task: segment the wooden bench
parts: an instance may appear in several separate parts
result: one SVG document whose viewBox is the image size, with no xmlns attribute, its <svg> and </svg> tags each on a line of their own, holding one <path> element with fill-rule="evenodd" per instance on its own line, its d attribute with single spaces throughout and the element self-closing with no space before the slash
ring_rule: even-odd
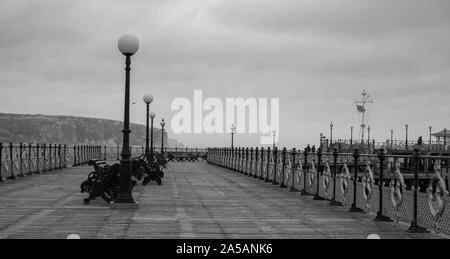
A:
<svg viewBox="0 0 450 259">
<path fill-rule="evenodd" d="M 91 200 L 93 200 L 98 197 L 100 197 L 104 200 L 109 203 L 117 198 L 119 191 L 119 178 L 120 164 L 109 165 L 104 161 L 92 160 L 87 163 L 94 167 L 94 171 L 89 174 L 87 180 L 83 181 L 80 186 L 81 193 L 85 192 L 89 194 L 88 198 L 84 199 L 84 204 L 89 204 Z M 131 163 L 132 171 L 132 176 L 138 180 L 142 179 L 142 177 L 145 171 L 145 164 L 142 160 L 138 159 L 132 159 Z M 131 180 L 131 189 L 135 186 L 137 182 L 136 180 Z"/>
</svg>

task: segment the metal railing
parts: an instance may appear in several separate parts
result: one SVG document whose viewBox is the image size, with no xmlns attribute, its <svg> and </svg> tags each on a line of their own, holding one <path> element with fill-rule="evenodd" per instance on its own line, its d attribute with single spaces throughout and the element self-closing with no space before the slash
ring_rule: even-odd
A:
<svg viewBox="0 0 450 259">
<path fill-rule="evenodd" d="M 208 153 L 208 162 L 279 186 L 283 188 L 289 187 L 291 192 L 300 191 L 303 196 L 311 195 L 317 200 L 329 199 L 331 206 L 340 206 L 349 205 L 350 212 L 376 212 L 375 220 L 389 221 L 392 217 L 397 221 L 411 221 L 410 232 L 420 232 L 425 231 L 425 227 L 450 233 L 450 209 L 446 206 L 448 198 L 448 189 L 450 181 L 449 168 L 450 156 L 435 156 L 421 155 L 420 150 L 415 148 L 413 155 L 398 155 L 386 154 L 384 149 L 377 150 L 372 154 L 362 154 L 357 149 L 350 153 L 339 153 L 336 148 L 331 152 L 324 152 L 320 149 L 312 153 L 308 148 L 303 151 L 281 149 L 259 148 L 209 148 Z M 351 200 L 351 205 L 347 204 L 347 200 Z"/>
<path fill-rule="evenodd" d="M 373 152 L 380 148 L 384 148 L 390 151 L 402 151 L 407 150 L 411 151 L 418 148 L 423 151 L 449 151 L 448 144 L 446 147 L 443 141 L 424 141 L 419 145 L 417 141 L 405 140 L 387 140 L 383 142 L 372 140 L 368 141 L 354 140 L 347 140 L 339 139 L 332 142 L 331 147 L 326 140 L 322 142 L 322 147 L 328 149 L 338 148 L 338 150 L 352 150 L 356 148 L 367 150 Z"/>
<path fill-rule="evenodd" d="M 7 179 L 11 180 L 28 175 L 39 174 L 46 172 L 69 167 L 73 167 L 87 164 L 92 159 L 111 161 L 119 161 L 122 146 L 81 145 L 75 145 L 69 146 L 65 144 L 43 144 L 21 143 L 17 144 L 11 143 L 0 143 L 0 183 Z M 207 153 L 207 148 L 175 148 L 167 147 L 163 149 L 166 154 L 173 153 Z M 132 157 L 137 157 L 145 154 L 145 146 L 130 146 Z M 154 147 L 154 152 L 161 152 L 161 147 Z"/>
</svg>

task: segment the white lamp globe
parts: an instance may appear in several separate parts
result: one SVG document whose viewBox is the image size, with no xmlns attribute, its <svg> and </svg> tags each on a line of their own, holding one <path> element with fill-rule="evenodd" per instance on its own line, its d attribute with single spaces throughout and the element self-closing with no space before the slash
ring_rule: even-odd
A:
<svg viewBox="0 0 450 259">
<path fill-rule="evenodd" d="M 121 53 L 122 53 L 125 55 L 130 55 L 130 56 L 136 53 L 139 48 L 139 42 L 137 38 L 133 35 L 128 34 L 120 37 L 118 41 L 118 47 Z"/>
<path fill-rule="evenodd" d="M 150 113 L 150 118 L 153 118 L 151 119 L 155 118 L 156 114 L 153 112 Z"/>
<path fill-rule="evenodd" d="M 143 101 L 148 104 L 149 104 L 153 101 L 153 97 L 154 96 L 150 95 L 147 94 L 143 96 Z"/>
<path fill-rule="evenodd" d="M 160 124 L 163 128 L 164 127 L 166 123 L 165 122 L 163 118 Z"/>
</svg>

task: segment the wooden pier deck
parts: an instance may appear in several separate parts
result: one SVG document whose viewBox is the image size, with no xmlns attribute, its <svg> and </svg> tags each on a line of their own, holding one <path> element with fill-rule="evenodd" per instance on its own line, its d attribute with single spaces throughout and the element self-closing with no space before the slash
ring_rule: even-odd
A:
<svg viewBox="0 0 450 259">
<path fill-rule="evenodd" d="M 134 197 L 141 204 L 137 211 L 124 211 L 110 210 L 108 205 L 101 199 L 94 201 L 89 205 L 83 205 L 83 198 L 87 195 L 80 193 L 79 185 L 92 169 L 87 167 L 70 168 L 39 175 L 22 178 L 0 184 L 0 238 L 65 238 L 70 234 L 77 234 L 84 238 L 365 238 L 370 234 L 377 234 L 384 238 L 434 238 L 433 234 L 409 234 L 404 226 L 395 226 L 391 223 L 373 222 L 371 215 L 348 213 L 344 208 L 330 207 L 326 201 L 312 201 L 310 197 L 302 197 L 285 189 L 202 162 L 192 163 L 169 163 L 162 186 L 157 186 L 154 182 L 146 186 L 137 186 L 134 190 Z"/>
</svg>

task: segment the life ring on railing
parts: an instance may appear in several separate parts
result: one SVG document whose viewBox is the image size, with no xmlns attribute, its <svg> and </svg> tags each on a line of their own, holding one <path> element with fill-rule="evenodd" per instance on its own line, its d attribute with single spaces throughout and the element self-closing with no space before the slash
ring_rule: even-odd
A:
<svg viewBox="0 0 450 259">
<path fill-rule="evenodd" d="M 300 161 L 298 166 L 296 166 L 295 172 L 296 170 L 297 183 L 300 184 L 302 182 L 303 178 L 303 167 L 301 162 Z"/>
<path fill-rule="evenodd" d="M 348 168 L 346 164 L 344 163 L 343 167 L 341 171 L 340 177 L 341 182 L 340 187 L 341 191 L 344 196 L 344 198 L 347 193 L 349 188 L 349 183 L 351 179 L 350 173 Z"/>
<path fill-rule="evenodd" d="M 28 163 L 26 162 L 28 157 L 27 153 L 24 149 L 22 152 L 21 159 L 22 157 L 22 161 L 23 169 L 26 170 L 28 169 Z"/>
<path fill-rule="evenodd" d="M 282 154 L 279 154 L 276 170 L 276 179 L 278 178 L 281 182 L 281 177 L 283 166 L 281 155 Z"/>
<path fill-rule="evenodd" d="M 392 205 L 397 208 L 399 208 L 402 204 L 404 199 L 403 195 L 403 191 L 406 187 L 405 181 L 403 176 L 400 170 L 400 163 L 396 162 L 395 166 L 394 171 L 392 174 L 392 176 L 390 184 L 390 194 Z"/>
<path fill-rule="evenodd" d="M 363 186 L 362 190 L 363 192 L 363 196 L 366 202 L 366 205 L 368 211 L 370 208 L 370 203 L 372 196 L 373 186 L 375 182 L 374 179 L 372 171 L 370 167 L 370 163 L 368 160 L 366 164 L 367 165 L 364 176 L 363 176 L 362 180 Z"/>
<path fill-rule="evenodd" d="M 313 190 L 314 186 L 313 187 L 314 180 L 317 174 L 317 169 L 316 171 L 315 165 L 313 160 L 312 159 L 310 163 L 311 165 L 308 176 L 308 185 L 311 190 Z"/>
<path fill-rule="evenodd" d="M 6 171 L 9 171 L 9 164 L 10 166 L 9 156 L 5 155 L 3 159 L 3 165 Z"/>
<path fill-rule="evenodd" d="M 328 195 L 328 191 L 330 184 L 331 173 L 331 169 L 330 169 L 328 161 L 327 161 L 325 165 L 325 169 L 323 173 L 323 185 L 324 191 L 326 195 L 327 197 Z"/>
<path fill-rule="evenodd" d="M 291 159 L 288 159 L 285 166 L 285 176 L 284 176 L 287 183 L 289 183 L 289 182 L 291 175 L 292 166 Z"/>
<path fill-rule="evenodd" d="M 66 163 L 67 165 L 70 161 L 70 157 L 69 153 L 66 153 L 66 156 L 65 161 L 66 159 Z"/>
<path fill-rule="evenodd" d="M 17 173 L 20 167 L 20 163 L 19 161 L 20 155 L 18 153 L 15 154 L 14 165 L 16 171 Z"/>
<path fill-rule="evenodd" d="M 32 166 L 31 164 L 32 168 L 36 168 L 36 161 L 37 161 L 36 157 L 33 157 L 31 161 L 32 161 Z"/>
<path fill-rule="evenodd" d="M 437 223 L 442 216 L 445 210 L 446 204 L 446 198 L 450 195 L 446 187 L 445 182 L 442 177 L 440 173 L 440 164 L 436 163 L 435 168 L 435 173 L 430 180 L 429 185 L 427 189 L 428 199 L 428 204 L 430 211 L 434 218 L 435 222 L 435 227 L 437 227 Z"/>
<path fill-rule="evenodd" d="M 394 166 L 393 172 L 391 176 L 390 187 L 390 194 L 391 202 L 395 209 L 394 218 L 395 216 L 395 223 L 399 222 L 400 214 L 399 216 L 400 211 L 400 207 L 402 206 L 404 199 L 403 191 L 406 190 L 406 186 L 403 175 L 402 174 L 400 170 L 400 163 L 401 162 L 397 161 Z M 391 163 L 389 163 L 389 168 L 391 167 Z"/>
</svg>

